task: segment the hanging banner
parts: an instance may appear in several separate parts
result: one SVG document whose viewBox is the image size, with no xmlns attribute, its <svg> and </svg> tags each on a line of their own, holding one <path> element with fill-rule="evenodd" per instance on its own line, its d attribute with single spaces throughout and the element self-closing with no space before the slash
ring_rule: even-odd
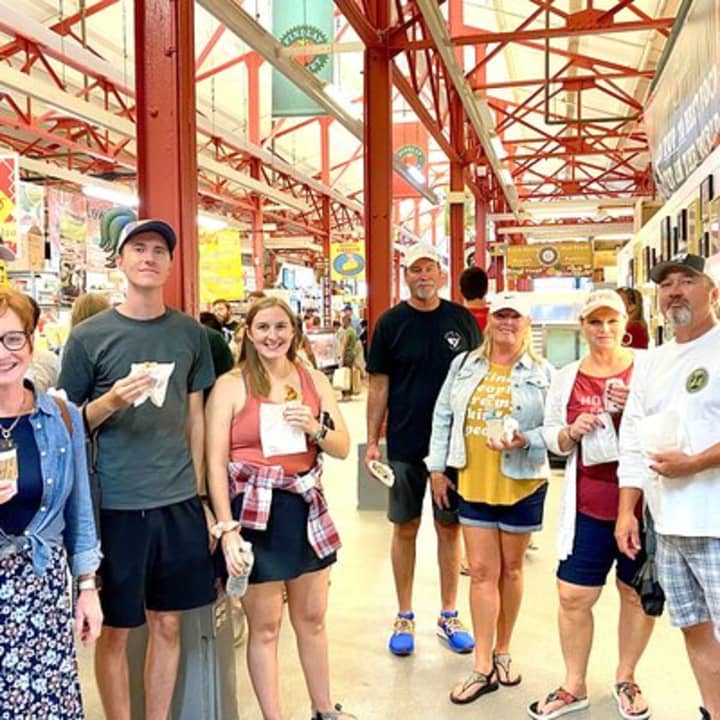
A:
<svg viewBox="0 0 720 720">
<path fill-rule="evenodd" d="M 86 265 L 88 276 L 93 275 L 107 276 L 109 272 L 114 266 L 112 253 L 108 254 L 100 245 L 102 218 L 106 212 L 114 207 L 113 203 L 102 200 L 87 198 L 87 208 Z M 94 282 L 88 277 L 88 289 L 92 288 Z"/>
<path fill-rule="evenodd" d="M 199 233 L 199 293 L 201 306 L 207 306 L 219 298 L 235 301 L 245 299 L 244 271 L 241 253 L 241 239 L 239 231 L 230 229 L 209 232 L 201 229 Z"/>
<path fill-rule="evenodd" d="M 402 163 L 419 182 L 427 185 L 429 156 L 428 149 L 428 132 L 419 122 L 403 122 L 393 125 L 393 147 L 395 159 Z M 402 199 L 409 198 L 421 198 L 421 194 L 395 173 L 393 173 L 393 197 Z"/>
<path fill-rule="evenodd" d="M 17 253 L 17 221 L 16 208 L 19 180 L 18 157 L 15 153 L 11 155 L 0 155 L 0 239 L 5 247 L 7 257 L 2 258 L 10 262 Z"/>
<path fill-rule="evenodd" d="M 668 198 L 701 163 L 720 142 L 720 2 L 716 0 L 693 0 L 662 71 L 651 92 L 644 113 L 656 183 L 664 197 Z"/>
<path fill-rule="evenodd" d="M 45 214 L 44 210 L 45 190 L 43 186 L 20 181 L 18 185 L 17 200 L 15 211 L 17 224 L 16 260 L 9 264 L 9 269 L 13 271 L 43 271 L 45 261 Z"/>
<path fill-rule="evenodd" d="M 508 275 L 521 275 L 533 277 L 591 276 L 593 269 L 593 255 L 590 243 L 584 242 L 569 242 L 565 243 L 521 245 L 508 245 L 506 251 L 506 267 Z"/>
<path fill-rule="evenodd" d="M 330 45 L 334 40 L 334 5 L 332 0 L 273 0 L 273 35 L 285 48 L 299 48 L 316 45 Z M 278 71 L 272 70 L 272 117 L 307 116 L 326 114 L 324 110 L 309 98 L 291 81 Z M 333 58 L 331 52 L 320 54 L 309 53 L 292 55 L 293 59 L 312 73 L 320 80 L 331 83 L 333 79 Z"/>
<path fill-rule="evenodd" d="M 332 281 L 364 280 L 366 263 L 365 256 L 365 243 L 363 239 L 358 239 L 346 242 L 331 243 L 330 249 L 331 261 L 331 277 Z"/>
<path fill-rule="evenodd" d="M 51 246 L 51 261 L 58 264 L 60 276 L 60 301 L 62 305 L 72 305 L 74 299 L 86 291 L 87 233 L 87 199 L 80 194 L 50 188 L 48 192 L 48 208 L 49 234 Z"/>
</svg>

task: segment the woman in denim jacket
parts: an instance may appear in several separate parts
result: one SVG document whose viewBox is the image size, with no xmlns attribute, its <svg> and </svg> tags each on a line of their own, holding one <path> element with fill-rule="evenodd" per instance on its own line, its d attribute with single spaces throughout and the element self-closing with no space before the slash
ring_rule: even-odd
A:
<svg viewBox="0 0 720 720">
<path fill-rule="evenodd" d="M 504 294 L 491 303 L 485 342 L 479 349 L 455 358 L 436 402 L 427 466 L 431 473 L 433 500 L 441 507 L 450 507 L 457 489 L 459 518 L 462 525 L 471 578 L 470 603 L 476 642 L 473 671 L 449 694 L 452 703 L 467 704 L 502 685 L 517 685 L 522 678 L 511 667 L 510 640 L 521 602 L 523 559 L 531 533 L 541 529 L 549 466 L 542 430 L 545 399 L 553 370 L 532 350 L 529 306 L 522 294 Z"/>
<path fill-rule="evenodd" d="M 78 581 L 78 596 L 74 617 L 75 630 L 87 645 L 100 635 L 102 617 L 95 585 L 95 574 L 100 558 L 87 473 L 83 422 L 77 409 L 38 392 L 22 380 L 32 359 L 34 323 L 33 309 L 27 297 L 14 290 L 0 289 L 0 718 L 56 718 L 78 720 L 84 717 L 75 654 L 71 603 L 67 583 L 68 566 Z"/>
</svg>

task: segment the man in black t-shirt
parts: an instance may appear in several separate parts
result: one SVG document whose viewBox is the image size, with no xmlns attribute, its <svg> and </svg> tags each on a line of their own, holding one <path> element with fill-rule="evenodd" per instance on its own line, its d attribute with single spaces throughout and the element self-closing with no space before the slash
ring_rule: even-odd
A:
<svg viewBox="0 0 720 720">
<path fill-rule="evenodd" d="M 387 455 L 395 475 L 395 482 L 389 493 L 388 519 L 394 524 L 391 555 L 399 610 L 389 642 L 389 650 L 397 655 L 410 655 L 414 650 L 414 615 L 412 609 L 412 595 L 416 540 L 428 478 L 424 460 L 428 452 L 434 404 L 454 355 L 477 347 L 481 341 L 481 333 L 472 315 L 460 305 L 440 299 L 438 292 L 444 278 L 438 254 L 429 246 L 417 245 L 406 252 L 404 277 L 411 297 L 384 313 L 379 320 L 372 337 L 367 366 L 370 377 L 367 416 L 367 445 L 366 462 L 381 459 L 378 443 L 382 421 L 387 410 Z M 438 632 L 455 652 L 471 652 L 475 641 L 457 617 L 456 602 L 459 567 L 459 548 L 460 532 L 455 501 L 451 507 L 441 509 L 433 506 L 438 541 L 442 607 L 438 622 Z"/>
</svg>

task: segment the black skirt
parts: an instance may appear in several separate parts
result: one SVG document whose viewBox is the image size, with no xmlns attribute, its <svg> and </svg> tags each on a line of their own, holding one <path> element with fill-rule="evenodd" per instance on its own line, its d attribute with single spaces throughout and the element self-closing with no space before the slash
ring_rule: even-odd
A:
<svg viewBox="0 0 720 720">
<path fill-rule="evenodd" d="M 270 515 L 267 528 L 263 531 L 241 528 L 242 538 L 252 543 L 255 560 L 249 580 L 250 584 L 274 581 L 292 580 L 306 573 L 317 571 L 336 563 L 337 556 L 335 552 L 324 558 L 318 557 L 308 539 L 308 524 L 309 506 L 301 495 L 281 490 L 273 490 Z M 231 503 L 233 518 L 239 518 L 244 495 L 238 495 Z"/>
</svg>

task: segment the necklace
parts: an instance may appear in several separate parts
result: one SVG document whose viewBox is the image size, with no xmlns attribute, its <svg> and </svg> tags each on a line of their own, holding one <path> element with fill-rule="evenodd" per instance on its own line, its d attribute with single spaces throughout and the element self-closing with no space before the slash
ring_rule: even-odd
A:
<svg viewBox="0 0 720 720">
<path fill-rule="evenodd" d="M 11 424 L 10 427 L 6 428 L 0 423 L 0 433 L 4 441 L 10 440 L 12 432 L 15 428 L 21 419 L 24 415 L 20 413 Z"/>
</svg>

